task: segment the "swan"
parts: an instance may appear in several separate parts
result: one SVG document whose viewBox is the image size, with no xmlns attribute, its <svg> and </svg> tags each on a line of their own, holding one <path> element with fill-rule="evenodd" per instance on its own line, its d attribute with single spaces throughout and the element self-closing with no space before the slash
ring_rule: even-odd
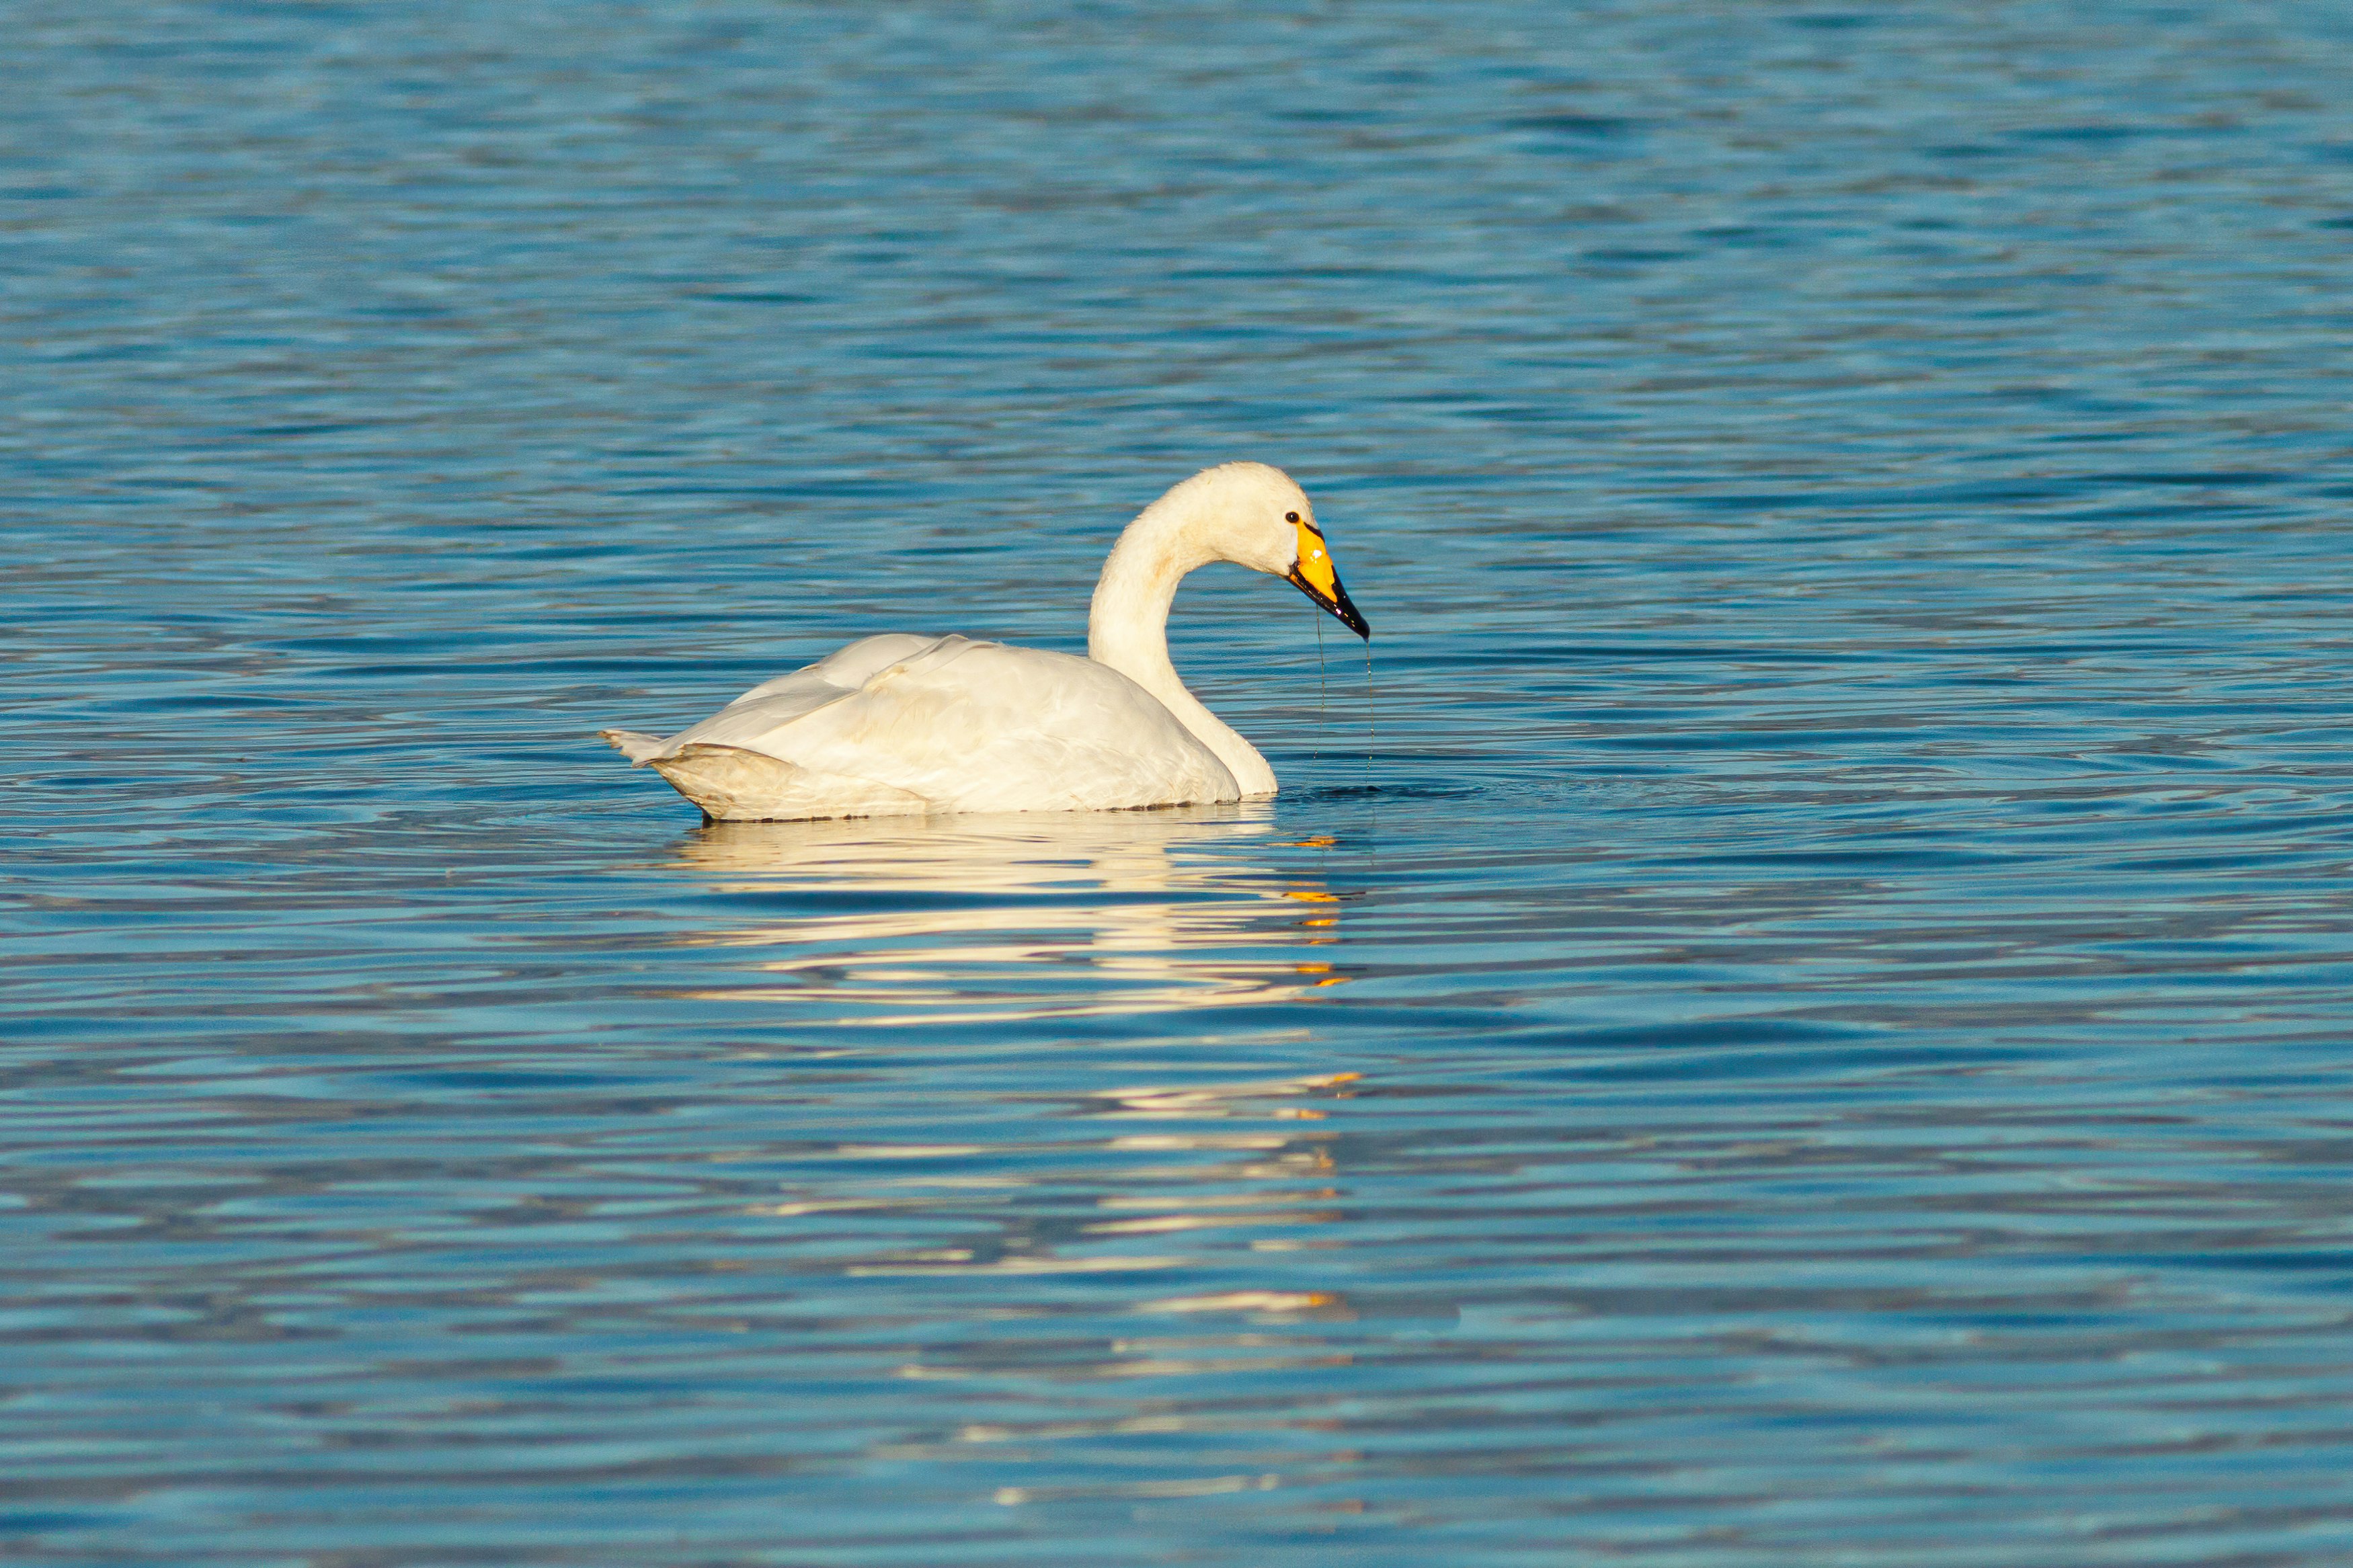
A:
<svg viewBox="0 0 2353 1568">
<path fill-rule="evenodd" d="M 598 732 L 636 766 L 650 766 L 713 820 L 778 820 L 932 814 L 1124 809 L 1272 796 L 1277 778 L 1259 752 L 1188 692 L 1170 663 L 1165 625 L 1179 581 L 1195 568 L 1223 560 L 1285 579 L 1364 638 L 1370 630 L 1344 589 L 1306 494 L 1286 473 L 1265 464 L 1237 461 L 1208 468 L 1176 484 L 1129 523 L 1109 554 L 1091 601 L 1087 658 L 951 636 L 887 633 L 855 641 L 819 661 L 752 689 L 711 717 L 665 739 L 616 728 Z"/>
</svg>

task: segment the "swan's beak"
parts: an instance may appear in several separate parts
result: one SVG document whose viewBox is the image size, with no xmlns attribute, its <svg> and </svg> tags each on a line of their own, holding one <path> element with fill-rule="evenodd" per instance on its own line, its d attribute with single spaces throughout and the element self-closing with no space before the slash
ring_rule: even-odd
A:
<svg viewBox="0 0 2353 1568">
<path fill-rule="evenodd" d="M 1299 546 L 1296 560 L 1286 579 L 1362 637 L 1369 640 L 1369 627 L 1340 583 L 1324 540 L 1313 524 L 1303 521 L 1297 526 Z"/>
</svg>

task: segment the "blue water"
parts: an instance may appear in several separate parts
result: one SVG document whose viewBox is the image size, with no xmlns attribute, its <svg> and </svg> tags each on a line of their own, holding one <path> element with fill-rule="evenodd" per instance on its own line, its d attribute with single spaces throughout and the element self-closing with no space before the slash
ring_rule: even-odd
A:
<svg viewBox="0 0 2353 1568">
<path fill-rule="evenodd" d="M 0 121 L 0 1559 L 39 1563 L 290 1565 L 1644 1564 L 1646 1568 L 2316 1567 L 2353 1561 L 2353 637 L 2345 615 L 2353 326 L 2353 16 L 2323 5 L 12 5 Z M 605 723 L 664 731 L 865 632 L 958 631 L 1078 651 L 1092 577 L 1116 528 L 1174 479 L 1237 456 L 1284 464 L 1308 486 L 1374 637 L 1371 658 L 1284 586 L 1220 567 L 1179 598 L 1177 663 L 1282 773 L 1273 803 L 1147 815 L 716 826 L 592 739 Z"/>
</svg>

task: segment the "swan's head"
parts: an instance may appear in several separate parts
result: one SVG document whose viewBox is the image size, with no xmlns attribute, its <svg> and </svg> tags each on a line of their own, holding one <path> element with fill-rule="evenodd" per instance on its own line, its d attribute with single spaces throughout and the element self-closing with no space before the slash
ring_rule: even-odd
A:
<svg viewBox="0 0 2353 1568">
<path fill-rule="evenodd" d="M 1164 500 L 1182 507 L 1200 544 L 1213 555 L 1288 581 L 1362 637 L 1369 638 L 1368 626 L 1342 586 L 1331 553 L 1304 491 L 1282 470 L 1259 462 L 1234 462 L 1208 469 L 1177 485 Z"/>
</svg>

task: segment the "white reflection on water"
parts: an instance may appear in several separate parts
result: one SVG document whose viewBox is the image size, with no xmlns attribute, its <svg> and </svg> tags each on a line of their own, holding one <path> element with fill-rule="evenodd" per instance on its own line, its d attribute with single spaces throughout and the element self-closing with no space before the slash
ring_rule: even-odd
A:
<svg viewBox="0 0 2353 1568">
<path fill-rule="evenodd" d="M 678 864 L 711 877 L 716 891 L 774 900 L 778 912 L 688 939 L 697 944 L 763 950 L 752 964 L 763 984 L 694 990 L 695 998 L 825 1005 L 845 1011 L 808 1021 L 845 1025 L 975 1024 L 1278 1003 L 1343 981 L 1313 950 L 1335 942 L 1340 900 L 1322 881 L 1236 858 L 1233 845 L 1275 835 L 1271 808 L 1259 804 L 1160 811 L 937 819 L 912 824 L 858 821 L 708 824 L 677 846 Z"/>
<path fill-rule="evenodd" d="M 693 945 L 742 952 L 755 980 L 691 994 L 770 1004 L 797 1025 L 931 1026 L 967 1047 L 976 1027 L 1040 1019 L 1141 1016 L 1289 1002 L 1341 981 L 1321 952 L 1335 941 L 1342 901 L 1320 879 L 1280 868 L 1278 847 L 1301 844 L 1262 805 L 1149 812 L 896 822 L 708 825 L 678 844 L 675 862 L 749 918 L 689 937 Z M 737 1210 L 782 1222 L 797 1235 L 853 1212 L 892 1238 L 846 1236 L 828 1267 L 853 1279 L 1183 1274 L 1232 1246 L 1295 1254 L 1339 1220 L 1337 1173 L 1323 1121 L 1360 1079 L 1336 1064 L 1312 1072 L 1203 1074 L 1193 1065 L 1060 1096 L 1053 1133 L 1008 1163 L 1003 1139 L 848 1140 L 810 1151 L 820 1168 L 795 1173 L 779 1194 Z M 1344 1293 L 1319 1281 L 1271 1290 L 1238 1287 L 1219 1273 L 1214 1289 L 1160 1289 L 1140 1310 L 1204 1321 L 1224 1314 L 1268 1323 L 1346 1316 Z M 1063 1373 L 1109 1379 L 1218 1372 L 1230 1357 L 1114 1347 Z M 978 1350 L 901 1366 L 902 1379 L 969 1378 L 994 1364 Z M 951 1235 L 901 1240 L 896 1221 L 934 1217 L 944 1205 L 965 1217 Z M 1246 1355 L 1249 1366 L 1324 1364 L 1279 1348 Z M 1069 1186 L 1072 1161 L 1087 1173 L 1079 1191 Z M 1015 1102 L 1035 1102 L 1025 1075 Z"/>
</svg>

